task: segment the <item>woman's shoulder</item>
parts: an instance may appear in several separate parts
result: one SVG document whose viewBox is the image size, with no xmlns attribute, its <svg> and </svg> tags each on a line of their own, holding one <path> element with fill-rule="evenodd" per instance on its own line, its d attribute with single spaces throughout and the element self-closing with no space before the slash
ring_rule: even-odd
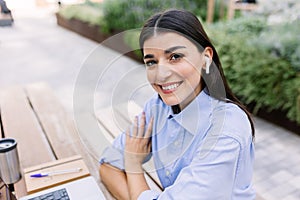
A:
<svg viewBox="0 0 300 200">
<path fill-rule="evenodd" d="M 233 103 L 227 103 L 223 102 L 218 104 L 214 110 L 213 116 L 212 124 L 217 124 L 220 128 L 220 134 L 227 136 L 232 137 L 241 142 L 244 141 L 249 141 L 249 139 L 252 139 L 252 132 L 250 120 L 244 110 L 242 109 L 237 105 Z"/>
</svg>

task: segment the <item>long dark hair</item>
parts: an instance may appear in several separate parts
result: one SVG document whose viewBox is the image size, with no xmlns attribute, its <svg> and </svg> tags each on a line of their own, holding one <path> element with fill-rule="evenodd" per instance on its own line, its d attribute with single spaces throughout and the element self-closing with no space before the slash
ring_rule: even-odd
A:
<svg viewBox="0 0 300 200">
<path fill-rule="evenodd" d="M 183 10 L 171 9 L 154 15 L 148 19 L 144 25 L 140 35 L 139 44 L 140 42 L 140 47 L 143 53 L 143 48 L 144 42 L 155 34 L 159 32 L 174 32 L 179 34 L 183 36 L 188 39 L 195 44 L 201 53 L 206 47 L 210 47 L 213 51 L 213 61 L 211 65 L 210 70 L 211 71 L 209 75 L 202 73 L 201 85 L 202 89 L 208 86 L 210 95 L 217 99 L 228 102 L 231 102 L 239 106 L 247 115 L 251 125 L 253 139 L 255 134 L 254 124 L 251 115 L 243 105 L 232 92 L 226 80 L 218 54 L 211 42 L 204 29 L 201 23 L 195 15 L 187 11 Z M 220 92 L 220 85 L 222 85 L 224 91 L 224 95 L 219 95 L 223 92 Z M 171 109 L 181 112 L 178 105 Z"/>
</svg>

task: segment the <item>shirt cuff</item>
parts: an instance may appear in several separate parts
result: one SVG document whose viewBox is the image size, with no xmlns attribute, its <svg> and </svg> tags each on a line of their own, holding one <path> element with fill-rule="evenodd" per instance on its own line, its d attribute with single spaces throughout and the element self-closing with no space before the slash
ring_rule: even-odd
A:
<svg viewBox="0 0 300 200">
<path fill-rule="evenodd" d="M 143 192 L 139 195 L 138 200 L 156 200 L 158 197 L 160 193 L 158 191 L 152 190 L 147 190 Z"/>
<path fill-rule="evenodd" d="M 123 152 L 112 146 L 111 147 L 107 147 L 104 151 L 99 161 L 100 164 L 107 163 L 108 163 L 113 166 L 121 170 L 125 170 L 124 169 Z"/>
</svg>

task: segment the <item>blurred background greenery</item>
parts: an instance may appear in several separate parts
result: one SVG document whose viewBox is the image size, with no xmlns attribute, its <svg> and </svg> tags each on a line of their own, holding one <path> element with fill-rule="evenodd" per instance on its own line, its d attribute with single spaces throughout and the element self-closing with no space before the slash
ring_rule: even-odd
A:
<svg viewBox="0 0 300 200">
<path fill-rule="evenodd" d="M 259 1 L 259 7 L 255 11 L 249 12 L 237 12 L 234 19 L 228 21 L 224 15 L 227 9 L 226 5 L 223 0 L 215 0 L 215 10 L 213 19 L 213 23 L 206 23 L 205 21 L 207 14 L 207 0 L 154 0 L 150 1 L 140 0 L 106 0 L 101 3 L 86 1 L 82 4 L 64 6 L 59 10 L 59 14 L 68 19 L 75 18 L 88 23 L 94 26 L 98 26 L 100 31 L 104 34 L 110 34 L 131 29 L 140 28 L 146 19 L 154 13 L 160 11 L 170 8 L 186 9 L 197 15 L 204 25 L 220 56 L 227 79 L 233 90 L 241 99 L 245 103 L 254 105 L 254 113 L 263 108 L 270 110 L 279 110 L 283 111 L 288 119 L 295 122 L 300 125 L 300 16 L 297 10 L 300 10 L 300 4 L 298 0 L 291 0 L 285 1 L 277 0 Z M 129 31 L 124 38 L 124 42 L 134 50 L 139 48 L 138 43 L 139 31 Z M 140 56 L 138 49 L 136 53 Z M 222 8 L 222 12 L 218 11 Z"/>
</svg>

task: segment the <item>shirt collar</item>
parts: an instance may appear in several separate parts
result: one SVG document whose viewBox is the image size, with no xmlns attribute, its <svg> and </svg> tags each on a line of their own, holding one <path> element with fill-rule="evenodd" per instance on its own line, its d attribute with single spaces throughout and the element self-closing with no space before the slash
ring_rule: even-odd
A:
<svg viewBox="0 0 300 200">
<path fill-rule="evenodd" d="M 182 126 L 190 133 L 194 135 L 200 132 L 204 134 L 211 124 L 211 117 L 213 108 L 212 107 L 212 99 L 207 93 L 205 89 L 204 88 L 197 96 L 189 105 L 178 114 L 174 114 L 172 113 L 172 109 L 169 110 L 169 116 L 171 115 L 176 121 L 178 123 Z"/>
</svg>

